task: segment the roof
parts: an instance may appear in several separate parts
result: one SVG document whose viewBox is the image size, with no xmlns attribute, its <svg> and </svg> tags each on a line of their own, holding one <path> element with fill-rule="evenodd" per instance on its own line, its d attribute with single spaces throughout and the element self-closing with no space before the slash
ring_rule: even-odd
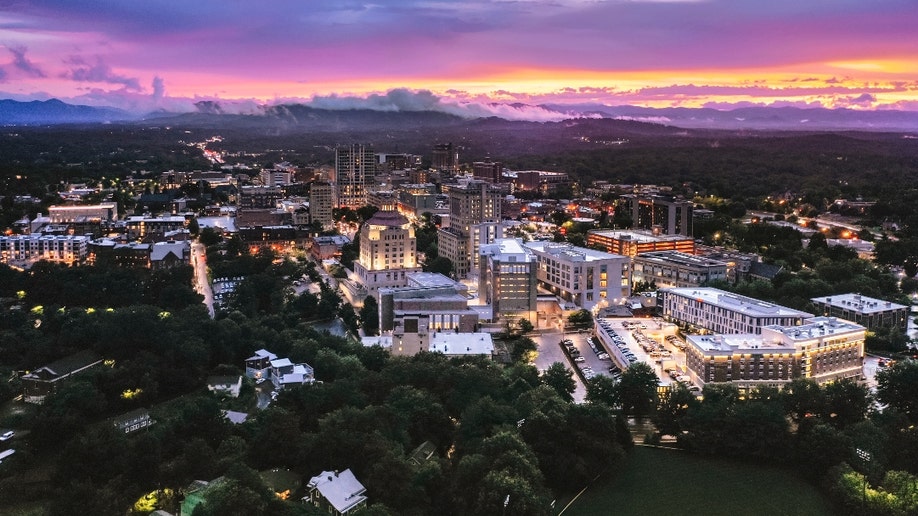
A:
<svg viewBox="0 0 918 516">
<path fill-rule="evenodd" d="M 325 471 L 310 479 L 308 486 L 317 489 L 328 502 L 340 513 L 345 513 L 368 498 L 362 494 L 367 490 L 356 478 L 349 468 L 339 473 L 330 471 Z"/>
<path fill-rule="evenodd" d="M 704 256 L 694 255 L 672 250 L 673 251 L 655 251 L 640 254 L 634 257 L 634 261 L 650 261 L 660 263 L 689 266 L 710 268 L 717 267 L 726 267 L 727 263 L 722 261 L 710 258 Z"/>
<path fill-rule="evenodd" d="M 246 413 L 228 410 L 222 410 L 224 417 L 229 421 L 234 424 L 241 424 L 245 422 L 248 418 L 248 414 Z"/>
<path fill-rule="evenodd" d="M 253 356 L 248 358 L 247 360 L 254 360 L 266 358 L 270 360 L 275 360 L 277 357 L 277 355 L 266 350 L 266 349 L 262 348 L 262 349 L 257 350 Z"/>
<path fill-rule="evenodd" d="M 587 234 L 594 234 L 598 236 L 603 237 L 640 243 L 691 240 L 691 238 L 683 235 L 678 235 L 662 234 L 656 235 L 649 231 L 629 230 L 589 230 Z"/>
<path fill-rule="evenodd" d="M 446 355 L 491 355 L 494 350 L 492 335 L 488 333 L 461 333 L 439 332 L 433 334 L 430 341 L 429 351 L 442 353 Z"/>
<path fill-rule="evenodd" d="M 761 262 L 752 262 L 750 266 L 749 273 L 751 275 L 767 279 L 774 279 L 777 274 L 780 273 L 783 267 L 776 265 L 768 264 Z"/>
<path fill-rule="evenodd" d="M 165 259 L 171 252 L 177 259 L 181 260 L 185 250 L 191 248 L 187 241 L 171 242 L 158 242 L 153 244 L 150 256 L 151 261 L 160 261 Z"/>
<path fill-rule="evenodd" d="M 42 376 L 58 377 L 66 375 L 78 370 L 95 364 L 102 361 L 101 357 L 91 350 L 84 350 L 65 357 L 45 366 L 41 367 L 26 377 L 40 372 L 45 373 Z"/>
<path fill-rule="evenodd" d="M 809 318 L 814 315 L 771 303 L 714 288 L 696 287 L 686 287 L 684 288 L 668 288 L 660 290 L 666 295 L 674 294 L 682 297 L 689 298 L 734 312 L 740 312 L 753 317 L 796 317 Z"/>
<path fill-rule="evenodd" d="M 568 262 L 578 262 L 583 261 L 588 262 L 615 259 L 626 259 L 624 256 L 582 247 L 577 247 L 570 244 L 542 241 L 531 241 L 523 245 L 537 253 L 542 253 L 550 255 L 554 258 Z"/>
<path fill-rule="evenodd" d="M 530 249 L 524 246 L 521 240 L 517 239 L 495 239 L 493 243 L 480 246 L 480 254 L 483 256 L 493 256 L 503 262 L 516 261 L 525 263 L 534 261 L 535 257 Z"/>
<path fill-rule="evenodd" d="M 407 218 L 396 211 L 390 210 L 376 212 L 370 219 L 366 221 L 366 225 L 385 226 L 392 226 L 399 227 L 410 223 Z"/>
<path fill-rule="evenodd" d="M 825 304 L 835 307 L 852 310 L 861 313 L 879 313 L 887 311 L 907 309 L 906 305 L 903 305 L 854 293 L 849 293 L 845 294 L 835 295 L 810 299 L 815 303 Z"/>
</svg>

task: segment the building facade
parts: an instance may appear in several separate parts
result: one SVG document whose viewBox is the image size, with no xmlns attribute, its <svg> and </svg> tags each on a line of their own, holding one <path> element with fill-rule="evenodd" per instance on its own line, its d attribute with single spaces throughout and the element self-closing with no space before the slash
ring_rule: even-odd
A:
<svg viewBox="0 0 918 516">
<path fill-rule="evenodd" d="M 42 260 L 70 265 L 80 262 L 87 258 L 90 240 L 89 236 L 55 235 L 36 234 L 0 236 L 0 263 L 27 263 Z"/>
<path fill-rule="evenodd" d="M 445 172 L 449 175 L 455 175 L 459 170 L 459 155 L 458 148 L 451 143 L 444 144 L 436 144 L 433 149 L 432 154 L 432 163 L 431 167 L 441 172 Z"/>
<path fill-rule="evenodd" d="M 844 319 L 861 325 L 872 331 L 882 328 L 894 329 L 904 334 L 907 330 L 909 307 L 902 305 L 852 293 L 810 299 L 821 315 Z"/>
<path fill-rule="evenodd" d="M 694 239 L 680 235 L 666 235 L 650 231 L 628 230 L 589 230 L 587 234 L 587 245 L 592 246 L 598 246 L 603 248 L 608 252 L 625 256 L 633 257 L 646 252 L 663 251 L 678 251 L 688 254 L 695 254 L 695 243 Z"/>
<path fill-rule="evenodd" d="M 686 365 L 700 384 L 715 383 L 731 383 L 746 391 L 762 386 L 779 387 L 795 379 L 803 378 L 822 383 L 844 379 L 858 380 L 862 376 L 866 328 L 860 325 L 832 317 L 816 317 L 805 320 L 803 325 L 773 325 L 762 328 L 761 334 L 709 335 L 691 335 L 687 336 Z"/>
<path fill-rule="evenodd" d="M 478 253 L 480 246 L 502 237 L 502 231 L 500 226 L 502 194 L 487 182 L 474 180 L 462 185 L 450 185 L 447 189 L 449 208 L 448 226 L 440 229 L 438 233 L 439 254 L 452 261 L 454 271 L 458 277 L 462 278 L 478 268 Z"/>
<path fill-rule="evenodd" d="M 692 236 L 693 208 L 693 202 L 668 196 L 662 196 L 654 195 L 648 196 L 629 194 L 621 197 L 623 207 L 631 216 L 634 228 L 649 230 L 659 228 L 663 234 L 674 235 Z"/>
<path fill-rule="evenodd" d="M 309 223 L 313 224 L 317 223 L 321 224 L 323 228 L 329 228 L 334 225 L 333 210 L 335 204 L 334 189 L 330 182 L 314 182 L 310 185 L 309 196 Z"/>
<path fill-rule="evenodd" d="M 543 288 L 583 309 L 591 309 L 596 306 L 622 304 L 631 294 L 630 258 L 562 243 L 534 241 L 523 244 L 537 256 L 538 266 L 538 282 Z"/>
<path fill-rule="evenodd" d="M 700 256 L 692 255 L 676 251 L 658 251 L 639 254 L 632 259 L 632 282 L 654 283 L 657 288 L 682 287 L 697 287 L 707 282 L 728 279 L 728 263 Z"/>
<path fill-rule="evenodd" d="M 535 322 L 537 313 L 537 280 L 538 262 L 533 252 L 522 244 L 520 239 L 497 239 L 493 243 L 482 245 L 480 249 L 479 272 L 479 298 L 491 307 L 494 319 L 509 317 L 520 317 Z"/>
<path fill-rule="evenodd" d="M 717 289 L 699 287 L 697 288 L 670 288 L 661 290 L 663 297 L 663 316 L 668 320 L 687 327 L 690 332 L 729 334 L 760 334 L 764 326 L 794 326 L 802 324 L 804 320 L 814 316 L 811 314 Z"/>
<path fill-rule="evenodd" d="M 363 224 L 360 230 L 360 248 L 359 259 L 354 262 L 354 270 L 358 280 L 371 293 L 376 293 L 380 287 L 400 287 L 408 285 L 406 274 L 422 270 L 417 263 L 416 241 L 414 228 L 407 219 L 396 211 L 379 211 Z"/>
<path fill-rule="evenodd" d="M 473 177 L 477 179 L 491 183 L 497 183 L 502 182 L 503 163 L 499 162 L 492 162 L 489 158 L 486 161 L 473 163 Z"/>
<path fill-rule="evenodd" d="M 356 209 L 366 205 L 367 201 L 367 185 L 371 183 L 375 175 L 376 165 L 376 157 L 372 147 L 363 145 L 338 146 L 336 154 L 335 176 L 337 187 L 337 207 L 346 207 Z"/>
</svg>

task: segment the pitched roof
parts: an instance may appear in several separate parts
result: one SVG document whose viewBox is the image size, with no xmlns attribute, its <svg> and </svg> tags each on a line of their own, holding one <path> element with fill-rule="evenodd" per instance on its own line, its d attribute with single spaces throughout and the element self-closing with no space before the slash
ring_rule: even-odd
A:
<svg viewBox="0 0 918 516">
<path fill-rule="evenodd" d="M 317 476 L 310 479 L 309 488 L 316 488 L 329 503 L 340 513 L 345 513 L 368 498 L 362 494 L 367 490 L 356 478 L 349 468 L 339 473 L 328 471 L 324 471 Z"/>
</svg>

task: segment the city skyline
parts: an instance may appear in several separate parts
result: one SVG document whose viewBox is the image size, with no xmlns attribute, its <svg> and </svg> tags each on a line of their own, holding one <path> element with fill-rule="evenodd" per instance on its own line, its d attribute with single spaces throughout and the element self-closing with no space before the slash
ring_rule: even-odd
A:
<svg viewBox="0 0 918 516">
<path fill-rule="evenodd" d="M 573 105 L 588 104 L 733 108 L 749 105 L 918 110 L 918 9 L 906 1 L 770 1 L 676 0 L 461 2 L 406 0 L 381 4 L 273 1 L 257 7 L 219 2 L 11 2 L 0 7 L 0 99 L 37 100 L 56 98 L 75 103 L 113 106 L 131 110 L 192 110 L 196 101 L 220 98 L 228 109 L 252 113 L 263 103 L 305 102 L 319 108 L 431 109 L 476 116 L 502 113 L 497 103 Z"/>
</svg>

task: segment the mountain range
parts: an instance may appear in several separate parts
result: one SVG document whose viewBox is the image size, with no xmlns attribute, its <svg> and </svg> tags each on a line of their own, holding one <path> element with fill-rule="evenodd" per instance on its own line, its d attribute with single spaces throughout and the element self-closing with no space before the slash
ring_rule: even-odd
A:
<svg viewBox="0 0 918 516">
<path fill-rule="evenodd" d="M 194 105 L 198 111 L 191 113 L 156 112 L 137 114 L 115 108 L 68 104 L 56 99 L 44 101 L 21 102 L 12 100 L 0 100 L 0 126 L 23 126 L 128 122 L 148 122 L 152 119 L 168 118 L 197 124 L 217 126 L 231 122 L 281 130 L 294 128 L 325 131 L 348 130 L 356 125 L 363 129 L 384 129 L 387 124 L 410 124 L 416 127 L 443 127 L 467 123 L 470 119 L 442 111 L 381 111 L 369 109 L 320 109 L 301 104 L 281 104 L 261 107 L 259 113 L 244 115 L 232 114 L 231 103 L 225 106 L 218 101 L 202 101 Z M 543 120 L 548 114 L 556 120 L 595 118 L 640 122 L 675 128 L 694 129 L 793 131 L 835 131 L 918 132 L 918 112 L 889 110 L 875 111 L 840 109 L 781 107 L 742 107 L 730 110 L 703 108 L 652 108 L 633 106 L 608 106 L 599 104 L 558 105 L 546 104 L 538 106 L 515 105 L 501 106 L 524 114 L 528 110 L 537 111 Z"/>
</svg>

